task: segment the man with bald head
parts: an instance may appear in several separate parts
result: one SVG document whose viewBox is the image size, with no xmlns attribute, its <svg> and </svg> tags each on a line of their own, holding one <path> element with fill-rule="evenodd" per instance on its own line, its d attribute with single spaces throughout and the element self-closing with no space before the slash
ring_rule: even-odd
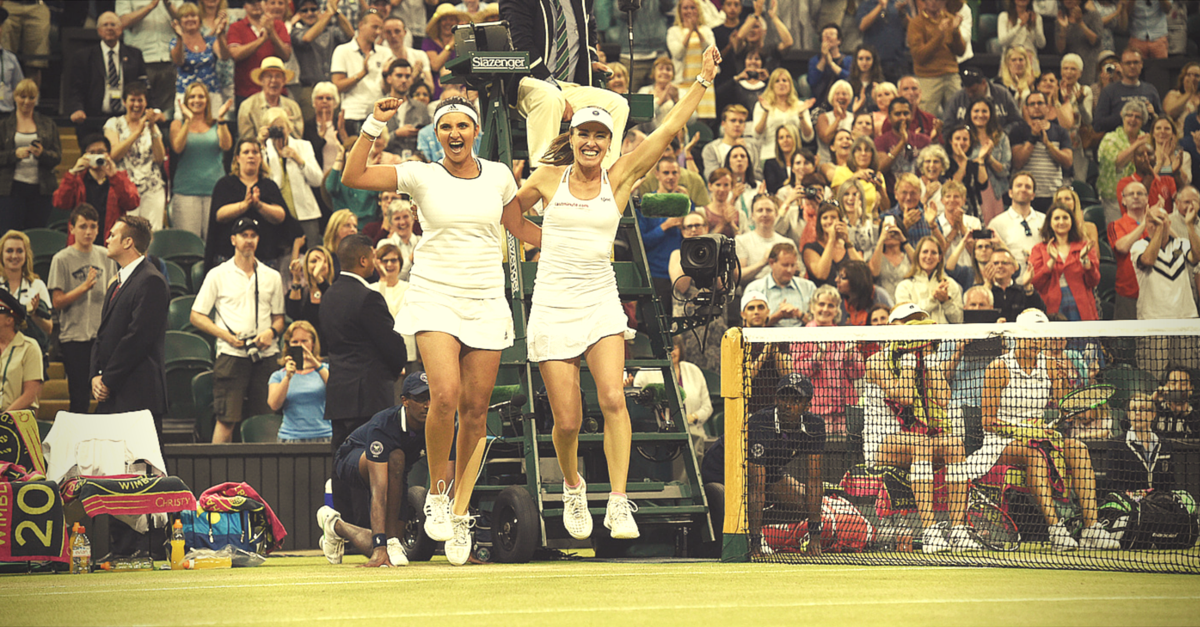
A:
<svg viewBox="0 0 1200 627">
<path fill-rule="evenodd" d="M 79 136 L 101 132 L 108 118 L 125 113 L 122 96 L 124 88 L 132 82 L 139 81 L 148 85 L 147 71 L 141 50 L 121 42 L 122 27 L 120 18 L 114 12 L 104 12 L 97 18 L 97 31 L 101 40 L 98 44 L 87 47 L 77 52 L 70 63 L 70 79 L 66 82 L 65 104 Z"/>
<path fill-rule="evenodd" d="M 1146 237 L 1146 221 L 1149 205 L 1147 188 L 1139 181 L 1131 181 L 1125 185 L 1121 192 L 1120 200 L 1126 212 L 1120 219 L 1109 224 L 1107 228 L 1109 241 L 1117 263 L 1116 294 L 1113 319 L 1118 320 L 1137 320 L 1137 302 L 1139 294 L 1139 286 L 1130 254 L 1133 245 Z M 1164 209 L 1165 199 L 1160 197 L 1153 207 L 1156 209 Z"/>
</svg>

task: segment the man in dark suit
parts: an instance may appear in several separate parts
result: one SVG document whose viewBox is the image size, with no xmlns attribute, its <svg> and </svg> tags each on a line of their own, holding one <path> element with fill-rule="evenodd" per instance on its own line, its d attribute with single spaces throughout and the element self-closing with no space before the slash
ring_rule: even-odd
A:
<svg viewBox="0 0 1200 627">
<path fill-rule="evenodd" d="M 106 291 L 101 321 L 91 354 L 92 394 L 98 401 L 97 414 L 149 410 L 161 438 L 162 421 L 167 409 L 165 366 L 165 344 L 169 291 L 166 281 L 154 264 L 145 261 L 145 253 L 151 241 L 151 226 L 145 218 L 127 215 L 118 219 L 107 240 L 107 256 L 120 266 L 117 278 Z"/>
<path fill-rule="evenodd" d="M 407 357 L 403 337 L 394 331 L 394 320 L 382 295 L 369 287 L 365 279 L 374 273 L 374 248 L 368 236 L 357 234 L 343 238 L 336 252 L 342 268 L 339 277 L 323 295 L 320 311 L 320 321 L 330 365 L 326 391 L 325 419 L 331 421 L 333 430 L 331 452 L 334 456 L 341 444 L 355 429 L 364 424 L 376 413 L 394 405 L 394 385 L 406 364 Z M 335 478 L 332 486 L 335 509 L 344 514 L 352 512 L 359 521 L 366 512 L 355 512 L 349 484 Z"/>
<path fill-rule="evenodd" d="M 120 19 L 115 13 L 107 12 L 100 15 L 97 21 L 97 30 L 102 42 L 77 52 L 70 64 L 70 71 L 65 96 L 65 109 L 70 112 L 70 120 L 77 125 L 77 132 L 80 136 L 94 132 L 102 132 L 104 123 L 109 117 L 124 114 L 122 96 L 125 85 L 133 81 L 140 81 L 148 85 L 147 71 L 141 50 L 121 43 L 122 28 Z"/>
<path fill-rule="evenodd" d="M 509 22 L 514 49 L 528 51 L 532 74 L 519 79 L 518 85 L 508 87 L 519 112 L 527 118 L 528 164 L 535 169 L 553 138 L 558 135 L 561 121 L 569 121 L 575 110 L 588 106 L 599 106 L 612 114 L 615 137 L 603 163 L 604 168 L 610 167 L 621 154 L 619 139 L 624 132 L 629 110 L 627 101 L 619 94 L 592 86 L 597 73 L 610 71 L 607 66 L 598 61 L 598 40 L 593 12 L 593 0 L 569 0 L 570 11 L 564 11 L 559 0 L 501 0 L 499 4 L 500 18 Z"/>
</svg>

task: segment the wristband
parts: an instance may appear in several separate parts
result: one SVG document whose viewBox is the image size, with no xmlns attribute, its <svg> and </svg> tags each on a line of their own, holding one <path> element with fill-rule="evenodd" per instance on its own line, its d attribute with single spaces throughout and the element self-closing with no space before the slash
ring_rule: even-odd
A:
<svg viewBox="0 0 1200 627">
<path fill-rule="evenodd" d="M 706 89 L 711 87 L 713 84 L 712 82 L 705 79 L 701 76 L 698 75 L 696 78 L 696 82 L 698 83 Z"/>
<path fill-rule="evenodd" d="M 278 339 L 279 335 L 278 331 L 273 327 L 268 327 L 268 330 L 272 332 L 273 338 L 274 339 Z"/>
<path fill-rule="evenodd" d="M 370 137 L 374 140 L 386 130 L 386 123 L 378 120 L 372 114 L 364 121 L 360 129 L 361 133 Z"/>
<path fill-rule="evenodd" d="M 372 548 L 375 549 L 379 548 L 383 548 L 387 546 L 387 538 L 386 534 L 381 533 L 377 534 L 374 534 L 372 538 Z"/>
</svg>

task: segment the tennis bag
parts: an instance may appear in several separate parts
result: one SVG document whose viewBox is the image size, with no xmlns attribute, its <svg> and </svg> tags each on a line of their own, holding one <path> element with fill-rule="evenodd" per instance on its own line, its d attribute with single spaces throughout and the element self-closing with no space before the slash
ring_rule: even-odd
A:
<svg viewBox="0 0 1200 627">
<path fill-rule="evenodd" d="M 1099 521 L 1120 541 L 1122 549 L 1186 550 L 1194 546 L 1200 534 L 1200 525 L 1197 520 L 1195 500 L 1185 491 L 1179 490 L 1171 491 L 1150 490 L 1137 492 L 1111 493 L 1105 496 L 1098 510 Z"/>
<path fill-rule="evenodd" d="M 255 553 L 263 539 L 254 537 L 248 512 L 207 512 L 192 510 L 185 510 L 180 513 L 187 550 L 200 549 L 208 549 L 219 550 L 229 545 L 248 552 Z"/>
<path fill-rule="evenodd" d="M 875 541 L 875 529 L 857 508 L 842 496 L 826 494 L 822 502 L 822 511 L 821 544 L 823 552 L 861 552 Z M 808 521 L 796 523 L 765 525 L 762 531 L 764 542 L 775 552 L 804 552 L 808 542 Z"/>
</svg>

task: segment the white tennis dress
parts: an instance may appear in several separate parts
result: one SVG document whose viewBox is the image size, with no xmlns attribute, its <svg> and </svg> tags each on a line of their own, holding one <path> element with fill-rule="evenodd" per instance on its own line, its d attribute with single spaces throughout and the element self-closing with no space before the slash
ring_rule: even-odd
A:
<svg viewBox="0 0 1200 627">
<path fill-rule="evenodd" d="M 999 357 L 1008 369 L 1009 382 L 1003 391 L 997 411 L 997 417 L 1001 422 L 1015 426 L 1038 424 L 1049 401 L 1051 392 L 1051 381 L 1047 373 L 1045 356 L 1039 352 L 1034 369 L 1026 374 L 1010 351 Z M 974 477 L 993 467 L 1005 449 L 1015 439 L 985 430 L 983 446 L 967 459 Z"/>
<path fill-rule="evenodd" d="M 414 335 L 426 331 L 444 332 L 457 338 L 462 344 L 476 349 L 501 350 L 512 345 L 514 337 L 511 311 L 504 295 L 500 220 L 505 206 L 516 196 L 517 188 L 511 170 L 499 163 L 477 158 L 481 174 L 471 179 L 455 177 L 440 163 L 406 162 L 395 166 L 397 177 L 397 191 L 411 194 L 416 202 L 423 235 L 414 251 L 410 285 L 396 318 L 395 328 L 399 333 Z"/>
<path fill-rule="evenodd" d="M 543 211 L 542 250 L 537 271 L 527 332 L 528 359 L 534 362 L 577 358 L 603 337 L 627 333 L 626 314 L 621 306 L 611 259 L 612 248 L 620 216 L 607 173 L 602 170 L 600 191 L 595 198 L 587 200 L 578 199 L 569 191 L 570 166 L 564 172 L 554 197 Z"/>
</svg>

